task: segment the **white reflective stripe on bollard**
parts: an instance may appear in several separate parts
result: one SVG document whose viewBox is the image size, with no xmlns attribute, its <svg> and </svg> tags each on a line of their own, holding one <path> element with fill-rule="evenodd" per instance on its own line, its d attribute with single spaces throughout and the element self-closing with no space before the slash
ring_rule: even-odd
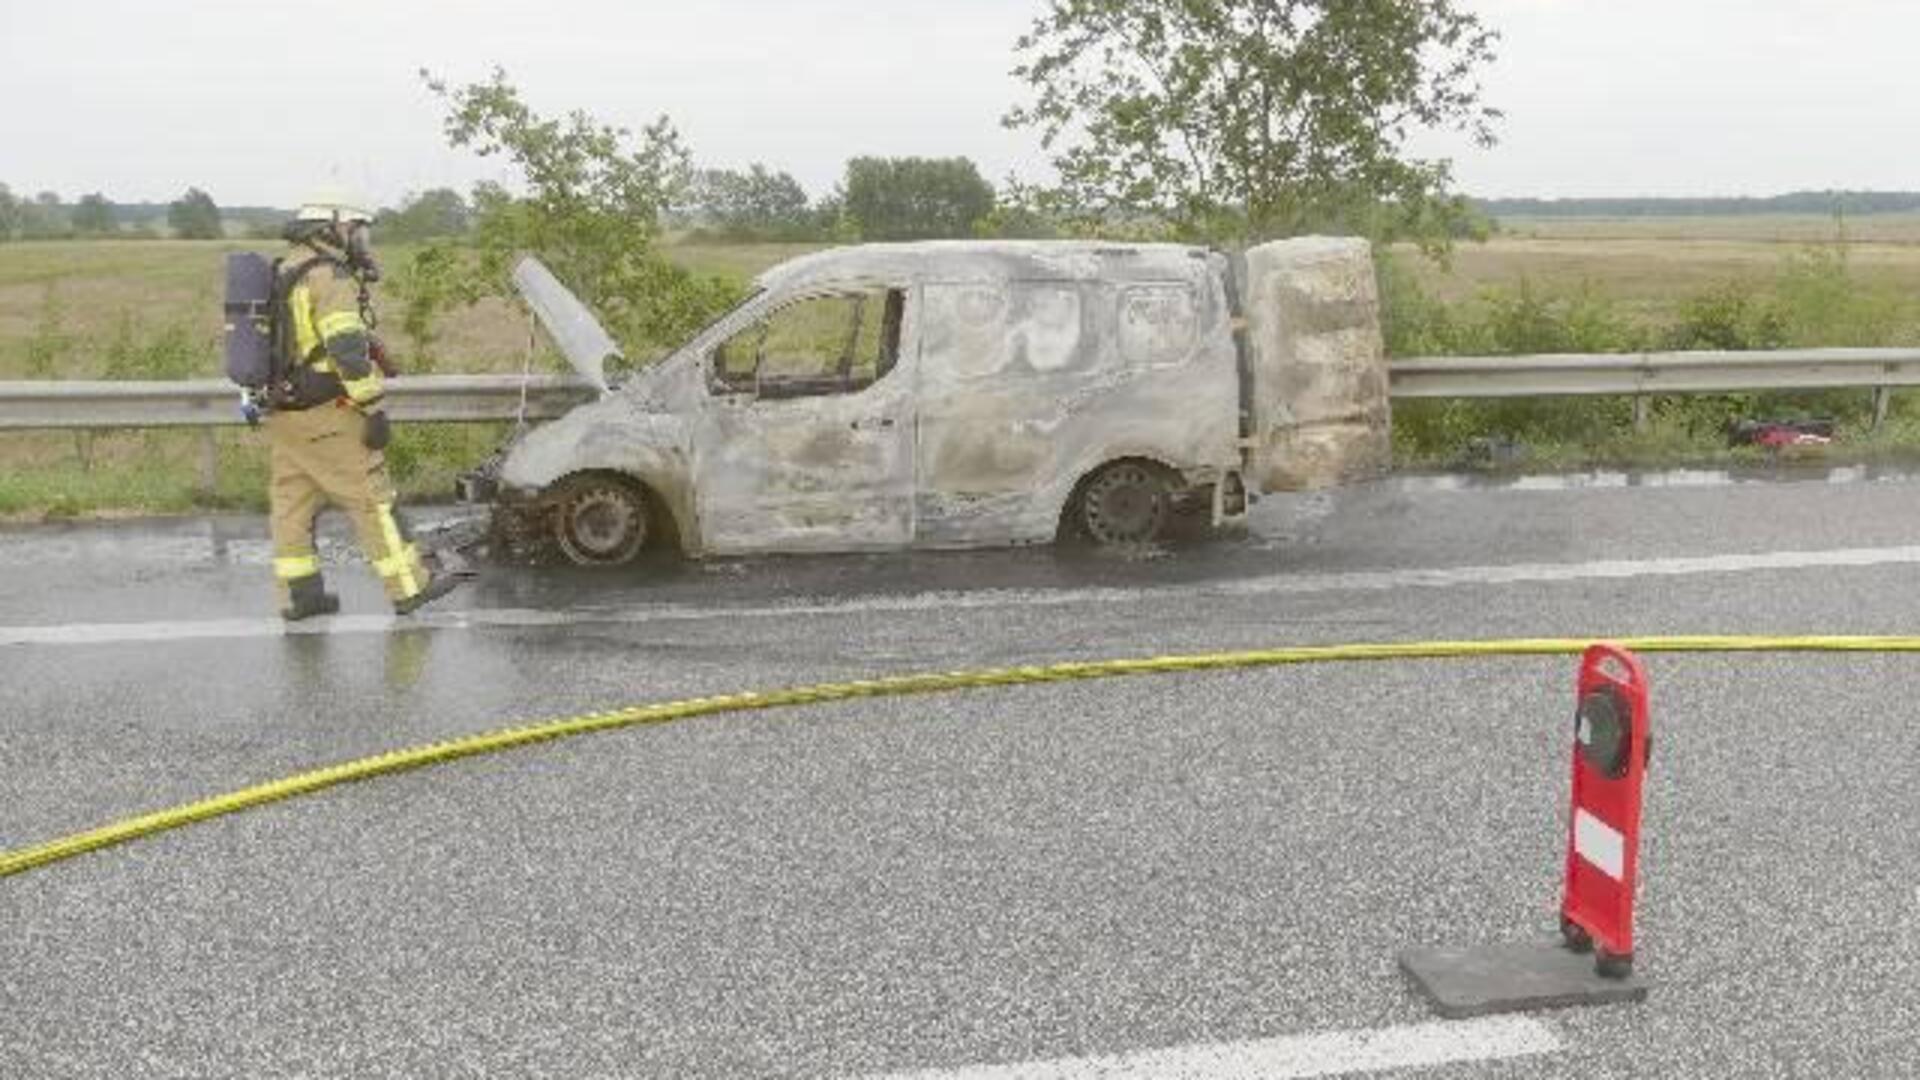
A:
<svg viewBox="0 0 1920 1080">
<path fill-rule="evenodd" d="M 1582 808 L 1576 808 L 1574 816 L 1574 846 L 1577 854 L 1595 867 L 1616 880 L 1625 880 L 1625 836 Z"/>
</svg>

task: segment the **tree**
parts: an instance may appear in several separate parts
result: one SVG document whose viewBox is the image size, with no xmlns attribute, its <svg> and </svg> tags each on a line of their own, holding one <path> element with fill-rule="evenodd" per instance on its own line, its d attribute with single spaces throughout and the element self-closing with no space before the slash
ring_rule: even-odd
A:
<svg viewBox="0 0 1920 1080">
<path fill-rule="evenodd" d="M 696 276 L 668 261 L 657 249 L 660 211 L 685 199 L 690 157 L 666 116 L 642 130 L 635 145 L 628 130 L 605 125 L 580 110 L 554 120 L 533 113 L 499 68 L 487 82 L 454 88 L 422 71 L 427 86 L 448 104 L 445 129 L 450 145 L 487 157 L 502 156 L 519 172 L 524 195 L 490 182 L 475 188 L 477 265 L 460 286 L 441 289 L 446 297 L 509 291 L 508 266 L 518 252 L 534 252 L 601 318 L 615 338 L 629 345 L 678 343 L 736 300 L 735 287 L 718 278 Z"/>
<path fill-rule="evenodd" d="M 82 197 L 72 215 L 72 223 L 75 231 L 82 235 L 100 235 L 116 231 L 117 226 L 114 208 L 101 193 L 94 193 Z"/>
<path fill-rule="evenodd" d="M 846 214 L 843 188 L 837 187 L 822 195 L 810 210 L 813 234 L 817 237 L 843 243 L 857 242 L 859 238 L 858 229 Z"/>
<path fill-rule="evenodd" d="M 168 222 L 175 236 L 184 239 L 216 239 L 224 235 L 219 209 L 207 193 L 195 187 L 189 189 L 182 198 L 173 202 L 169 207 Z"/>
<path fill-rule="evenodd" d="M 1409 156 L 1406 140 L 1417 131 L 1453 129 L 1491 146 L 1497 111 L 1483 106 L 1476 72 L 1493 58 L 1497 35 L 1453 0 L 1049 0 L 1050 8 L 1017 43 L 1017 74 L 1031 86 L 1035 98 L 1005 116 L 1007 126 L 1038 128 L 1060 178 L 1050 195 L 1054 205 L 1096 220 L 1152 218 L 1191 238 L 1258 240 L 1319 229 L 1348 229 L 1381 237 L 1410 236 L 1438 252 L 1467 207 L 1450 190 L 1451 164 Z"/>
<path fill-rule="evenodd" d="M 770 171 L 765 165 L 754 163 L 745 172 L 721 169 L 705 169 L 694 175 L 691 204 L 709 226 L 727 237 L 740 239 L 789 240 L 806 238 L 817 231 L 808 194 L 789 173 Z"/>
<path fill-rule="evenodd" d="M 1061 236 L 1060 225 L 1047 210 L 1043 192 L 1009 176 L 991 212 L 976 222 L 974 228 L 975 234 L 981 238 L 1014 239 L 1055 239 Z"/>
<path fill-rule="evenodd" d="M 995 192 L 970 159 L 883 158 L 863 157 L 849 160 L 840 198 L 843 212 L 865 241 L 881 241 L 968 237 L 974 234 L 975 223 L 988 216 L 994 208 Z"/>
<path fill-rule="evenodd" d="M 5 242 L 14 238 L 20 229 L 22 213 L 21 203 L 6 184 L 0 182 L 0 242 Z"/>
<path fill-rule="evenodd" d="M 57 193 L 50 191 L 42 191 L 35 195 L 31 203 L 21 203 L 20 234 L 22 238 L 36 240 L 65 238 L 71 235 L 72 229 Z"/>
<path fill-rule="evenodd" d="M 401 208 L 380 211 L 375 220 L 376 235 L 383 240 L 406 242 L 465 235 L 472 223 L 472 212 L 466 200 L 458 192 L 448 188 L 435 188 L 406 199 Z"/>
</svg>

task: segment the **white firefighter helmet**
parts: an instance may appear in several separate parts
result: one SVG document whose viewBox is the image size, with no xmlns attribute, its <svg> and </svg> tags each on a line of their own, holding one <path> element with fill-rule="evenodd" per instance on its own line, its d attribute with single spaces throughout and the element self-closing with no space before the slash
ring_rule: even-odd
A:
<svg viewBox="0 0 1920 1080">
<path fill-rule="evenodd" d="M 316 194 L 302 203 L 295 215 L 295 221 L 324 221 L 337 223 L 360 222 L 372 222 L 373 216 L 364 201 L 335 192 L 326 192 Z"/>
<path fill-rule="evenodd" d="M 293 219 L 283 227 L 282 236 L 291 243 L 319 248 L 339 248 L 349 266 L 366 281 L 377 281 L 380 277 L 380 269 L 371 249 L 371 226 L 374 216 L 367 208 L 370 204 L 344 195 L 325 193 L 314 196 L 301 204 Z"/>
</svg>

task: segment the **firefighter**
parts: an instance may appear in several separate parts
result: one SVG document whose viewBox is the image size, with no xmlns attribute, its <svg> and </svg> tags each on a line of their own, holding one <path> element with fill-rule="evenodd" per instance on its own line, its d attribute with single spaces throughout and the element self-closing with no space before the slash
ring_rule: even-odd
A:
<svg viewBox="0 0 1920 1080">
<path fill-rule="evenodd" d="M 339 598 L 325 589 L 314 537 L 315 519 L 325 504 L 332 504 L 351 518 L 362 552 L 375 569 L 397 614 L 407 615 L 458 587 L 461 577 L 434 569 L 414 545 L 395 513 L 395 493 L 383 460 L 392 427 L 383 406 L 383 355 L 373 332 L 369 285 L 380 277 L 371 249 L 370 215 L 361 207 L 330 199 L 304 204 L 284 232 L 291 249 L 277 265 L 275 320 L 284 376 L 269 390 L 264 428 L 270 448 L 271 531 L 281 615 L 290 622 L 339 611 Z"/>
</svg>

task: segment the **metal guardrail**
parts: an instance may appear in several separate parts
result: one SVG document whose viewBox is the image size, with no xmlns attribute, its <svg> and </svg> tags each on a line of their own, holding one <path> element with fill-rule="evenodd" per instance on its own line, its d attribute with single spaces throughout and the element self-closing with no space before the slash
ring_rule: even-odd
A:
<svg viewBox="0 0 1920 1080">
<path fill-rule="evenodd" d="M 1696 352 L 1415 358 L 1390 363 L 1391 394 L 1395 399 L 1595 395 L 1651 395 L 1804 389 L 1879 388 L 1920 385 L 1920 349 L 1813 349 L 1763 352 Z"/>
<path fill-rule="evenodd" d="M 239 426 L 238 389 L 223 379 L 163 382 L 103 381 L 0 382 L 0 430 L 32 430 Z M 398 376 L 387 384 L 388 406 L 395 419 L 418 422 L 477 422 L 515 419 L 520 413 L 523 377 L 517 375 Z M 550 419 L 595 396 L 593 388 L 573 376 L 535 375 L 526 381 L 526 414 L 529 419 Z"/>
<path fill-rule="evenodd" d="M 1390 394 L 1396 400 L 1606 395 L 1634 397 L 1634 428 L 1644 431 L 1649 423 L 1648 400 L 1657 395 L 1822 389 L 1873 389 L 1872 426 L 1876 430 L 1885 422 L 1893 388 L 1920 385 L 1920 348 L 1832 348 L 1757 352 L 1706 351 L 1624 354 L 1578 354 L 1477 357 L 1430 357 L 1394 361 L 1390 365 Z"/>
<path fill-rule="evenodd" d="M 1390 362 L 1390 394 L 1395 400 L 1598 395 L 1633 396 L 1641 400 L 1657 395 L 1778 390 L 1859 388 L 1876 390 L 1876 421 L 1884 415 L 1887 393 L 1894 387 L 1920 386 L 1920 349 L 1816 349 L 1766 352 L 1703 352 L 1414 358 Z M 44 382 L 0 381 L 0 430 L 76 430 L 127 427 L 211 427 L 241 425 L 236 390 L 222 379 L 176 382 L 66 381 Z M 396 419 L 419 422 L 470 422 L 513 419 L 520 414 L 523 377 L 516 375 L 399 376 L 388 384 L 389 407 Z M 570 375 L 534 375 L 526 383 L 526 417 L 550 419 L 595 396 L 589 383 Z"/>
</svg>

